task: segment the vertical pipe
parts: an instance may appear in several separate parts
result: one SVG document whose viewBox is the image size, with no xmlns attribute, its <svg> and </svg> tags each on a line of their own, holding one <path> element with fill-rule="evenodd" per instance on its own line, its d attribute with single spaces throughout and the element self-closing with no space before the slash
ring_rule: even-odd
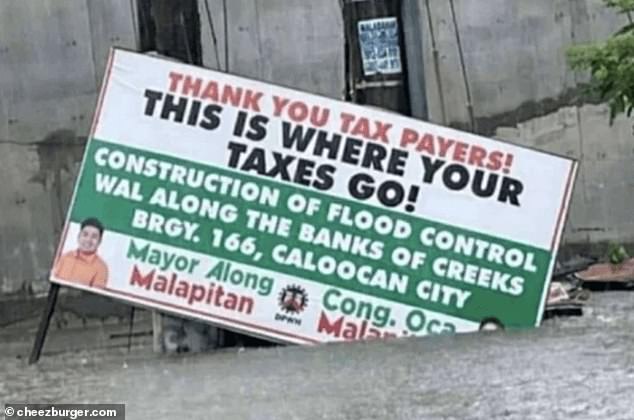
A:
<svg viewBox="0 0 634 420">
<path fill-rule="evenodd" d="M 227 5 L 226 0 L 223 0 L 223 12 L 224 34 L 224 38 L 225 60 L 225 72 L 229 72 L 230 68 L 229 63 L 229 51 L 228 30 L 228 26 Z"/>
<path fill-rule="evenodd" d="M 137 14 L 138 9 L 137 0 L 130 0 L 129 3 L 130 3 L 131 15 L 132 25 L 134 33 L 134 39 L 135 43 L 134 48 L 136 50 L 140 50 L 140 33 L 138 21 L 138 12 Z"/>
<path fill-rule="evenodd" d="M 427 90 L 425 72 L 425 64 L 423 55 L 424 47 L 423 45 L 424 37 L 423 25 L 420 23 L 423 15 L 419 0 L 402 0 L 401 20 L 403 23 L 404 45 L 404 53 L 407 57 L 406 64 L 407 65 L 409 96 L 412 115 L 423 120 L 428 120 L 429 116 L 427 100 Z"/>
<path fill-rule="evenodd" d="M 441 120 L 443 124 L 447 125 L 446 108 L 445 101 L 444 92 L 440 70 L 439 61 L 439 52 L 437 48 L 433 22 L 429 0 L 425 0 L 428 20 L 428 24 L 430 33 L 430 41 L 432 46 L 432 50 L 434 66 L 435 77 L 439 96 L 441 115 Z"/>
<path fill-rule="evenodd" d="M 477 131 L 475 120 L 473 107 L 471 93 L 465 66 L 464 57 L 460 35 L 458 27 L 457 22 L 454 4 L 454 0 L 449 0 L 449 1 L 456 38 L 458 48 L 461 67 L 462 73 L 467 99 L 467 109 L 469 114 L 471 129 L 473 132 Z"/>
<path fill-rule="evenodd" d="M 207 18 L 209 23 L 211 36 L 214 49 L 214 53 L 216 58 L 216 65 L 219 70 L 221 67 L 218 48 L 217 40 L 216 36 L 215 29 L 208 2 L 208 0 L 204 0 L 204 4 Z"/>
</svg>

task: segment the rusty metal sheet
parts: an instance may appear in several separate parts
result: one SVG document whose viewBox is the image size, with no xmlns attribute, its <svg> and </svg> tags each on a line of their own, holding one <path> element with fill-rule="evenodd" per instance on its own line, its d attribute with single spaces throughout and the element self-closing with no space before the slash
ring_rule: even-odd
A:
<svg viewBox="0 0 634 420">
<path fill-rule="evenodd" d="M 634 258 L 630 258 L 621 264 L 616 264 L 605 263 L 595 264 L 583 271 L 576 273 L 577 277 L 585 282 L 623 282 L 625 283 L 634 281 Z"/>
</svg>

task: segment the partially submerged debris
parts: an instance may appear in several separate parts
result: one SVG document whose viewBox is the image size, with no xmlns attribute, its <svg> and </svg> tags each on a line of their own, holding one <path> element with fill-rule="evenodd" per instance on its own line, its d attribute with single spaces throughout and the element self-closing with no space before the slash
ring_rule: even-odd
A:
<svg viewBox="0 0 634 420">
<path fill-rule="evenodd" d="M 544 318 L 546 319 L 558 316 L 579 316 L 583 315 L 583 307 L 590 297 L 590 293 L 586 290 L 583 291 L 581 282 L 575 277 L 575 273 L 586 269 L 597 260 L 593 258 L 579 255 L 563 262 L 557 262 L 553 275 L 544 313 Z"/>
<path fill-rule="evenodd" d="M 589 294 L 579 293 L 579 287 L 569 284 L 567 285 L 569 289 L 568 291 L 562 282 L 553 281 L 551 284 L 545 310 L 544 317 L 546 319 L 558 316 L 579 316 L 583 315 L 583 307 L 585 303 L 589 298 Z"/>
<path fill-rule="evenodd" d="M 580 271 L 584 270 L 593 264 L 597 262 L 597 258 L 579 255 L 576 255 L 570 259 L 563 262 L 558 261 L 552 275 L 553 280 L 564 279 L 570 275 Z"/>
<path fill-rule="evenodd" d="M 630 258 L 619 264 L 603 263 L 593 264 L 585 270 L 578 272 L 574 274 L 575 278 L 579 280 L 584 288 L 592 290 L 615 290 L 634 289 L 634 258 Z"/>
<path fill-rule="evenodd" d="M 596 260 L 588 257 L 576 256 L 571 259 L 562 263 L 558 262 L 553 273 L 553 279 L 551 283 L 544 314 L 545 319 L 551 318 L 555 316 L 582 316 L 584 303 L 590 298 L 590 290 L 621 290 L 634 289 L 634 258 L 628 258 L 617 264 L 608 262 L 596 264 Z M 619 251 L 619 255 L 626 255 Z M 611 261 L 616 257 L 611 256 Z"/>
</svg>

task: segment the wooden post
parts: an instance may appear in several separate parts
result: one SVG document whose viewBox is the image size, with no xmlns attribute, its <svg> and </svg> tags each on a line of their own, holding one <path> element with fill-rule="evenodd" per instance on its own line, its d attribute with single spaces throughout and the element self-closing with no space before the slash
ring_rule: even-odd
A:
<svg viewBox="0 0 634 420">
<path fill-rule="evenodd" d="M 128 340 L 127 345 L 127 349 L 128 353 L 130 352 L 131 348 L 132 336 L 133 332 L 133 328 L 135 311 L 135 307 L 131 306 L 129 322 Z"/>
<path fill-rule="evenodd" d="M 155 353 L 163 353 L 163 346 L 162 342 L 163 338 L 163 329 L 162 318 L 161 313 L 154 309 L 152 312 L 153 349 Z"/>
<path fill-rule="evenodd" d="M 371 105 L 391 110 L 406 115 L 411 115 L 407 71 L 407 63 L 401 14 L 401 0 L 344 0 L 343 11 L 346 45 L 347 100 L 360 104 Z"/>
</svg>

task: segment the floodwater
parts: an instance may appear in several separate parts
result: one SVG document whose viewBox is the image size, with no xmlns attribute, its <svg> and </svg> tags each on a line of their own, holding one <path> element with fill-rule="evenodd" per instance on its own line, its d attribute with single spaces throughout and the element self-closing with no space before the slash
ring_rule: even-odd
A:
<svg viewBox="0 0 634 420">
<path fill-rule="evenodd" d="M 156 355 L 146 346 L 137 346 L 128 354 L 123 347 L 44 354 L 38 366 L 30 366 L 10 353 L 10 342 L 0 344 L 0 402 L 25 403 L 125 403 L 128 419 L 413 419 L 516 419 L 520 420 L 591 419 L 634 420 L 634 292 L 594 293 L 583 317 L 549 320 L 538 330 L 470 334 L 457 336 L 307 347 L 281 347 L 243 350 L 231 349 L 206 354 L 178 356 Z"/>
</svg>

